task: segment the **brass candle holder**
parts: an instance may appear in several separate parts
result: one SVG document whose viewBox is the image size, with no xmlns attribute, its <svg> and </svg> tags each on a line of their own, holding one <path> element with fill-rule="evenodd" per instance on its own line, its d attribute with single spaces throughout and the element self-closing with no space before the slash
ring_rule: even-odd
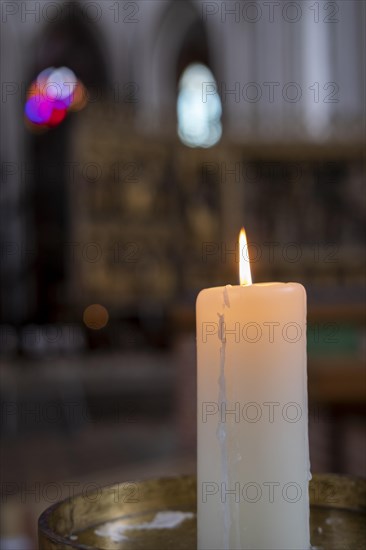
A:
<svg viewBox="0 0 366 550">
<path fill-rule="evenodd" d="M 47 509 L 39 518 L 39 550 L 92 549 L 109 550 L 193 550 L 196 546 L 196 479 L 190 475 L 180 477 L 155 479 L 133 483 L 123 483 L 109 486 L 86 496 L 80 495 L 56 504 Z M 311 523 L 311 542 L 314 548 L 324 550 L 354 550 L 366 547 L 366 480 L 347 476 L 328 474 L 314 475 L 310 483 Z M 167 511 L 180 512 L 185 519 L 175 527 L 159 528 L 146 528 L 158 513 Z M 118 533 L 118 526 L 122 526 L 121 535 L 116 537 L 98 535 L 96 531 L 100 533 Z"/>
</svg>

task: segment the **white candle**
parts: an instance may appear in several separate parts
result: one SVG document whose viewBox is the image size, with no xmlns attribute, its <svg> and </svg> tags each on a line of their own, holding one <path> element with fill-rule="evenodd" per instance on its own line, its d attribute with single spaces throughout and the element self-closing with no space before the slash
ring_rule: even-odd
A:
<svg viewBox="0 0 366 550">
<path fill-rule="evenodd" d="M 197 476 L 198 514 L 198 550 L 232 549 L 269 550 L 306 550 L 310 549 L 308 482 L 310 477 L 308 430 L 306 354 L 306 292 L 298 283 L 277 283 L 251 284 L 249 262 L 245 261 L 247 250 L 242 243 L 240 250 L 246 252 L 241 255 L 241 285 L 204 289 L 198 296 L 196 305 L 198 380 L 198 468 Z"/>
</svg>

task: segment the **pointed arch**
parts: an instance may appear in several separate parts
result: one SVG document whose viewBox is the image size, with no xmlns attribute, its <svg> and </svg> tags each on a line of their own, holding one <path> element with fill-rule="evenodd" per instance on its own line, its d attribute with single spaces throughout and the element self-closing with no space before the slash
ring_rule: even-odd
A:
<svg viewBox="0 0 366 550">
<path fill-rule="evenodd" d="M 182 1 L 175 1 L 171 0 L 156 17 L 150 36 L 153 37 L 149 45 L 151 51 L 145 50 L 144 71 L 144 83 L 142 87 L 145 91 L 144 104 L 140 117 L 146 124 L 161 129 L 161 121 L 164 120 L 164 129 L 175 131 L 176 96 L 179 79 L 184 69 L 192 62 L 200 62 L 210 67 L 215 75 L 215 60 L 212 56 L 206 23 L 202 19 L 198 4 L 192 0 Z"/>
<path fill-rule="evenodd" d="M 65 14 L 54 22 L 49 23 L 36 38 L 35 49 L 35 57 L 33 70 L 36 75 L 47 66 L 67 66 L 82 80 L 87 87 L 91 88 L 99 86 L 106 86 L 109 79 L 106 68 L 105 57 L 105 51 L 103 51 L 101 31 L 97 25 L 85 16 L 79 4 L 75 2 L 72 11 L 65 11 Z"/>
<path fill-rule="evenodd" d="M 34 167 L 33 188 L 33 212 L 36 259 L 35 265 L 36 281 L 36 314 L 39 322 L 46 322 L 54 320 L 54 315 L 66 302 L 66 281 L 68 273 L 66 243 L 70 240 L 69 209 L 72 198 L 69 194 L 69 180 L 70 176 L 69 163 L 71 128 L 79 114 L 76 113 L 67 118 L 58 126 L 51 129 L 45 134 L 33 135 L 29 142 L 29 155 L 31 163 Z M 30 84 L 40 72 L 49 67 L 67 67 L 80 79 L 94 100 L 104 97 L 107 93 L 109 78 L 106 68 L 105 58 L 98 26 L 84 16 L 80 6 L 75 4 L 71 12 L 68 11 L 56 21 L 48 24 L 35 39 L 33 60 L 28 72 Z"/>
</svg>

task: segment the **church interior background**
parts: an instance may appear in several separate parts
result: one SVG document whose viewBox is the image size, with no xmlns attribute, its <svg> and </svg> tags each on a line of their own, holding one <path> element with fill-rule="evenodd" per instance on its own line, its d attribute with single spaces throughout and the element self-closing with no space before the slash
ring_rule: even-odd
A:
<svg viewBox="0 0 366 550">
<path fill-rule="evenodd" d="M 365 475 L 365 372 L 362 363 L 366 348 L 364 267 L 365 221 L 365 1 L 343 0 L 332 2 L 157 0 L 79 2 L 32 0 L 1 2 L 2 119 L 1 130 L 1 345 L 2 511 L 1 547 L 18 550 L 35 549 L 37 515 L 54 501 L 69 496 L 70 482 L 75 489 L 122 480 L 195 471 L 195 299 L 200 289 L 238 281 L 238 230 L 244 224 L 249 240 L 254 281 L 300 281 L 308 292 L 308 351 L 310 451 L 313 471 Z M 40 90 L 49 83 L 47 99 Z"/>
</svg>

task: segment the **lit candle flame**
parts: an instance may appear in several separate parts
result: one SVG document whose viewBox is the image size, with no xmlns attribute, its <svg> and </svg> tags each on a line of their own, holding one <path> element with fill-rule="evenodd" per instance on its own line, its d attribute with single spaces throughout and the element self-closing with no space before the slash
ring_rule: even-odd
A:
<svg viewBox="0 0 366 550">
<path fill-rule="evenodd" d="M 239 271 L 240 285 L 252 285 L 252 279 L 251 275 L 249 254 L 245 229 L 243 227 L 240 232 L 239 239 L 239 249 L 240 253 L 239 266 Z"/>
</svg>

